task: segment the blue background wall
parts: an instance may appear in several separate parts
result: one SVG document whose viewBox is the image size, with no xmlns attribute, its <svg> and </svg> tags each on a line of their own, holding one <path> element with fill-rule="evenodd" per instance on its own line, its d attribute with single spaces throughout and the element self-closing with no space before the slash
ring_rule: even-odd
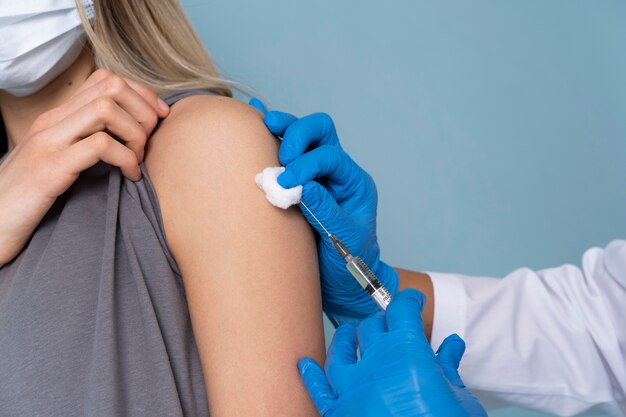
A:
<svg viewBox="0 0 626 417">
<path fill-rule="evenodd" d="M 519 266 L 542 268 L 569 262 L 579 264 L 582 251 L 593 245 L 604 245 L 616 237 L 626 238 L 626 24 L 626 1 L 529 0 L 514 2 L 484 1 L 374 1 L 182 0 L 183 6 L 224 75 L 257 90 L 271 106 L 301 115 L 322 110 L 333 115 L 346 150 L 377 180 L 380 196 L 379 237 L 387 262 L 414 269 L 501 276 Z M 525 410 L 509 409 L 491 413 L 500 417 L 538 416 Z"/>
</svg>

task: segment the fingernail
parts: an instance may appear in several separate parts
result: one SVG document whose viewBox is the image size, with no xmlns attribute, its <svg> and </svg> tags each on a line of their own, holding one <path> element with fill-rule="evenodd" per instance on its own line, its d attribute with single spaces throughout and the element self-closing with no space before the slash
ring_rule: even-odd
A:
<svg viewBox="0 0 626 417">
<path fill-rule="evenodd" d="M 287 170 L 281 174 L 277 179 L 278 182 L 281 187 L 285 188 L 292 188 L 298 185 L 295 176 L 291 171 Z"/>
<path fill-rule="evenodd" d="M 158 106 L 161 110 L 165 111 L 169 110 L 169 106 L 168 105 L 164 100 L 159 97 L 157 101 Z"/>
</svg>

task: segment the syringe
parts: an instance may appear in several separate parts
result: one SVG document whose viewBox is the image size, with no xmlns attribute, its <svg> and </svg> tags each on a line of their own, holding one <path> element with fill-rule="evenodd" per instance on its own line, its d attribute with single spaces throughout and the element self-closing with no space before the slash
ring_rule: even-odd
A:
<svg viewBox="0 0 626 417">
<path fill-rule="evenodd" d="M 372 298 L 382 310 L 386 310 L 393 297 L 359 256 L 353 256 L 342 242 L 335 236 L 330 233 L 322 224 L 307 206 L 303 202 L 299 202 L 311 215 L 326 233 L 334 247 L 343 259 L 347 262 L 346 267 L 360 285 Z"/>
</svg>

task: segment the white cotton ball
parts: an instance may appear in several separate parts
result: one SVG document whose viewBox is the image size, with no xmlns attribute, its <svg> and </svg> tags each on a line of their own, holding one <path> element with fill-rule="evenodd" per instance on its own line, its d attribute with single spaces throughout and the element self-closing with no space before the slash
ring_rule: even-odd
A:
<svg viewBox="0 0 626 417">
<path fill-rule="evenodd" d="M 280 208 L 285 209 L 293 205 L 297 204 L 301 201 L 302 189 L 301 185 L 287 189 L 282 187 L 277 181 L 278 176 L 285 171 L 285 167 L 267 167 L 260 173 L 256 175 L 255 180 L 256 184 L 265 192 L 267 200 L 273 205 Z"/>
</svg>

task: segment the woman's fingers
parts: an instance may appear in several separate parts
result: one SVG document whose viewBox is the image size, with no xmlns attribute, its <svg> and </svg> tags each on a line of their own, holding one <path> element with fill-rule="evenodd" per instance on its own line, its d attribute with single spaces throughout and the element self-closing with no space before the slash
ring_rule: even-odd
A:
<svg viewBox="0 0 626 417">
<path fill-rule="evenodd" d="M 135 118 L 118 106 L 114 100 L 105 95 L 94 100 L 87 105 L 72 113 L 60 122 L 43 133 L 50 143 L 58 143 L 59 147 L 67 146 L 100 131 L 107 131 L 119 138 L 135 153 L 138 160 L 143 160 L 144 148 L 148 135 L 144 129 Z"/>
<path fill-rule="evenodd" d="M 82 84 L 80 89 L 73 95 L 72 100 L 76 98 L 81 92 L 101 83 L 103 81 L 110 82 L 109 86 L 115 87 L 115 81 L 106 81 L 111 79 L 114 80 L 121 79 L 132 89 L 140 95 L 146 102 L 150 106 L 158 113 L 160 117 L 165 117 L 169 110 L 168 106 L 164 107 L 162 103 L 159 102 L 159 96 L 154 91 L 144 84 L 120 76 L 107 69 L 98 69 L 88 77 L 88 79 Z"/>
<path fill-rule="evenodd" d="M 143 127 L 146 134 L 150 134 L 156 125 L 160 115 L 157 104 L 157 96 L 146 87 L 139 84 L 114 75 L 104 79 L 83 93 L 85 97 L 77 97 L 76 102 L 72 104 L 74 112 L 78 110 L 80 106 L 89 105 L 89 100 L 99 97 L 109 97 L 122 109 L 132 117 Z"/>
<path fill-rule="evenodd" d="M 164 117 L 168 111 L 166 106 L 165 111 L 159 107 L 158 102 L 159 97 L 147 87 L 139 83 L 124 79 L 114 74 L 104 78 L 79 94 L 59 108 L 61 115 L 64 119 L 68 115 L 77 111 L 99 97 L 109 97 L 121 108 L 131 115 L 138 123 L 142 125 L 147 134 L 151 133 L 158 121 L 158 117 Z"/>
<path fill-rule="evenodd" d="M 143 84 L 129 79 L 125 79 L 129 86 L 141 96 L 157 113 L 160 118 L 166 117 L 169 112 L 169 105 L 159 97 L 159 95 L 147 86 Z"/>
<path fill-rule="evenodd" d="M 4 248 L 0 248 L 0 257 L 4 253 L 10 259 L 22 248 L 34 229 L 58 196 L 69 188 L 81 172 L 101 161 L 120 168 L 124 176 L 135 181 L 141 178 L 139 163 L 143 158 L 146 141 L 158 122 L 159 117 L 166 117 L 170 108 L 147 86 L 118 76 L 107 70 L 98 70 L 89 77 L 65 103 L 41 114 L 30 127 L 20 142 L 2 164 L 0 184 L 3 193 L 17 189 L 21 190 L 13 200 L 15 218 L 11 222 L 10 233 L 13 240 Z"/>
<path fill-rule="evenodd" d="M 141 177 L 141 173 L 138 160 L 134 152 L 104 132 L 97 132 L 59 152 L 55 161 L 56 166 L 63 167 L 66 171 L 76 175 L 100 161 L 103 161 L 109 164 L 120 168 L 124 176 L 134 181 L 138 181 Z"/>
<path fill-rule="evenodd" d="M 102 80 L 115 74 L 111 71 L 105 68 L 101 68 L 96 70 L 92 73 L 89 76 L 76 92 L 70 99 L 74 99 L 77 94 L 89 88 Z"/>
<path fill-rule="evenodd" d="M 169 108 L 166 103 L 161 100 L 156 93 L 146 86 L 140 83 L 122 78 L 106 70 L 99 70 L 90 76 L 83 86 L 70 99 L 60 106 L 41 115 L 29 131 L 32 134 L 61 122 L 70 115 L 78 111 L 98 98 L 107 97 L 111 99 L 121 108 L 131 115 L 144 129 L 146 134 L 150 134 L 156 125 L 159 117 L 165 117 L 169 112 Z"/>
</svg>

